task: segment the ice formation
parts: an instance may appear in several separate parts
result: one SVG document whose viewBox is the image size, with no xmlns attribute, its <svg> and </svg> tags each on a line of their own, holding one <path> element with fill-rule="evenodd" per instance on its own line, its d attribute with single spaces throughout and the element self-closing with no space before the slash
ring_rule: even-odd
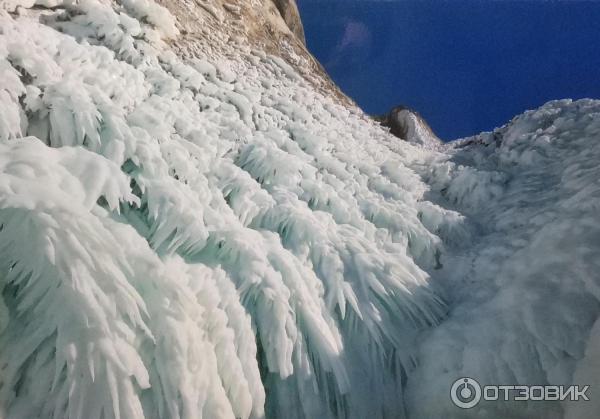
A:
<svg viewBox="0 0 600 419">
<path fill-rule="evenodd" d="M 598 326 L 593 327 L 600 315 L 600 258 L 600 223 L 598 217 L 600 202 L 600 101 L 588 100 L 576 101 L 564 100 L 549 103 L 539 109 L 517 117 L 504 127 L 493 132 L 456 142 L 439 164 L 432 164 L 425 172 L 432 200 L 450 208 L 459 208 L 472 232 L 468 245 L 455 246 L 449 253 L 439 281 L 449 288 L 444 294 L 452 309 L 447 318 L 420 343 L 418 368 L 409 377 L 407 399 L 416 417 L 449 418 L 595 418 L 600 410 L 600 389 L 596 386 L 599 369 L 582 376 L 581 368 L 598 362 Z M 557 402 L 506 402 L 484 402 L 477 410 L 459 412 L 446 400 L 438 396 L 448 389 L 447 383 L 461 376 L 476 377 L 484 383 L 542 385 L 591 385 L 590 401 L 562 405 Z"/>
<path fill-rule="evenodd" d="M 600 206 L 600 101 L 554 102 L 521 116 L 496 131 L 434 149 L 398 140 L 349 104 L 343 103 L 280 57 L 208 32 L 187 50 L 175 41 L 183 34 L 175 17 L 152 0 L 9 1 L 0 2 L 0 153 L 0 419 L 61 418 L 77 419 L 303 418 L 593 418 L 600 396 L 584 407 L 554 403 L 482 405 L 468 414 L 450 405 L 448 391 L 454 379 L 470 374 L 485 382 L 560 383 L 592 379 L 587 369 L 598 365 Z M 212 2 L 167 2 L 170 7 L 203 8 L 215 22 L 223 22 L 222 10 L 241 11 L 233 2 L 220 10 Z"/>
</svg>

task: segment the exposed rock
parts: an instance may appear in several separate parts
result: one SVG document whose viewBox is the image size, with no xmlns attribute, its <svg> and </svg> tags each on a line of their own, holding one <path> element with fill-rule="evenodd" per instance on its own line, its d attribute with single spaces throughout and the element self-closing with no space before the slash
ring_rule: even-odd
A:
<svg viewBox="0 0 600 419">
<path fill-rule="evenodd" d="M 415 111 L 405 106 L 401 105 L 393 108 L 388 114 L 374 118 L 384 126 L 390 128 L 390 132 L 397 137 L 406 141 L 435 148 L 442 143 L 422 116 Z"/>
<path fill-rule="evenodd" d="M 251 2 L 246 0 L 196 0 L 189 2 L 174 0 L 155 0 L 164 6 L 176 17 L 181 33 L 174 42 L 174 47 L 184 56 L 194 56 L 200 51 L 207 53 L 227 56 L 231 52 L 222 50 L 223 45 L 237 45 L 238 49 L 259 51 L 281 57 L 318 91 L 335 99 L 346 106 L 356 107 L 355 103 L 343 93 L 331 79 L 322 66 L 307 49 L 304 40 L 304 32 L 295 0 L 255 0 Z"/>
<path fill-rule="evenodd" d="M 295 0 L 273 0 L 282 17 L 290 29 L 296 36 L 300 40 L 305 44 L 305 35 L 303 25 L 300 16 L 298 8 Z"/>
</svg>

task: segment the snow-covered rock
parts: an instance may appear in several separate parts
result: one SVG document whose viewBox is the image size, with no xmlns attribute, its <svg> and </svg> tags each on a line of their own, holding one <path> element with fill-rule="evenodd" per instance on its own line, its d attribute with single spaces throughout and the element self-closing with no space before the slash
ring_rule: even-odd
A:
<svg viewBox="0 0 600 419">
<path fill-rule="evenodd" d="M 397 106 L 384 116 L 375 118 L 384 126 L 390 129 L 390 132 L 397 137 L 404 140 L 430 149 L 434 149 L 438 148 L 442 145 L 442 141 L 438 138 L 422 116 L 416 112 L 404 106 Z"/>
<path fill-rule="evenodd" d="M 497 131 L 436 148 L 399 140 L 365 115 L 338 91 L 273 8 L 271 0 L 225 1 L 80 0 L 47 5 L 9 2 L 0 15 L 0 412 L 2 418 L 136 419 L 163 418 L 465 418 L 465 412 L 449 405 L 449 386 L 464 373 L 486 382 L 569 384 L 588 377 L 584 369 L 595 365 L 600 301 L 598 263 L 600 253 L 599 208 L 600 101 L 554 102 L 519 117 Z M 533 405 L 485 404 L 469 412 L 472 417 L 583 418 L 597 410 L 535 401 Z"/>
</svg>

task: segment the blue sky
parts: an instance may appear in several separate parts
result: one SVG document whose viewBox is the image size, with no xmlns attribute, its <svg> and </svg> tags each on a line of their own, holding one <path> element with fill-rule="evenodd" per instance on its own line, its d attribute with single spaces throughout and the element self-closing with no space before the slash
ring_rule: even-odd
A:
<svg viewBox="0 0 600 419">
<path fill-rule="evenodd" d="M 368 113 L 380 114 L 399 104 L 409 105 L 422 114 L 441 137 L 447 140 L 467 136 L 499 126 L 525 110 L 537 107 L 550 99 L 591 97 L 600 99 L 600 1 L 556 0 L 361 0 L 298 0 L 305 28 L 309 48 L 323 64 L 337 84 Z"/>
</svg>

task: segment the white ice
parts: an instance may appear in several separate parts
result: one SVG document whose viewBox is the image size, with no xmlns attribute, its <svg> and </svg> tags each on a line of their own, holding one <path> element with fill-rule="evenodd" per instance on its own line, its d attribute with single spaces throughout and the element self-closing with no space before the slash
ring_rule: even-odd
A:
<svg viewBox="0 0 600 419">
<path fill-rule="evenodd" d="M 94 419 L 287 417 L 292 418 L 594 418 L 600 394 L 584 407 L 555 403 L 482 405 L 467 415 L 450 405 L 449 390 L 453 380 L 468 374 L 490 383 L 563 384 L 597 379 L 588 370 L 598 365 L 598 319 L 600 312 L 600 183 L 600 101 L 556 101 L 518 117 L 501 129 L 440 147 L 429 147 L 398 140 L 354 108 L 347 108 L 318 92 L 281 58 L 234 48 L 229 56 L 178 57 L 168 45 L 179 35 L 175 19 L 152 0 L 102 1 L 38 3 L 37 10 L 0 15 L 0 418 Z M 6 10 L 33 6 L 33 0 L 0 2 Z"/>
</svg>

